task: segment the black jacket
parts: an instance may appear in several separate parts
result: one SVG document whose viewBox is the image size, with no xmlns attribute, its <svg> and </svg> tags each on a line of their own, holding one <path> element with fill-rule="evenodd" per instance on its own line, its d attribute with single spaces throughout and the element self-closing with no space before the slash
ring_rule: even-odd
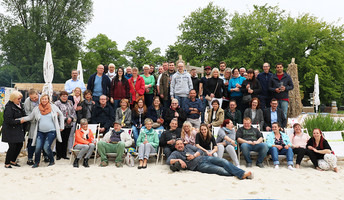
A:
<svg viewBox="0 0 344 200">
<path fill-rule="evenodd" d="M 218 98 L 227 97 L 227 91 L 223 82 L 223 79 L 219 78 L 215 78 L 211 77 L 213 78 L 208 79 L 206 86 L 207 87 L 204 87 L 205 94 L 209 94 L 213 93 L 215 96 L 215 98 Z M 217 83 L 219 85 L 216 87 Z M 215 90 L 216 88 L 216 92 Z"/>
<path fill-rule="evenodd" d="M 178 107 L 175 111 L 170 108 L 166 110 L 164 117 L 164 127 L 165 129 L 169 129 L 170 127 L 169 125 L 172 119 L 175 118 L 175 113 L 176 111 L 179 115 L 178 120 L 178 127 L 181 128 L 183 124 L 186 120 L 187 119 L 187 115 L 185 111 L 182 108 Z"/>
<path fill-rule="evenodd" d="M 5 105 L 5 109 L 3 114 L 4 122 L 3 120 L 2 133 L 2 140 L 3 142 L 12 143 L 19 143 L 24 142 L 25 130 L 25 124 L 21 124 L 19 119 L 20 118 L 26 116 L 23 106 L 23 104 L 21 104 L 21 108 L 20 108 L 11 101 L 10 101 Z"/>
<path fill-rule="evenodd" d="M 103 94 L 109 97 L 110 97 L 110 94 L 111 82 L 108 76 L 104 74 L 102 76 L 102 86 Z M 87 89 L 92 91 L 93 93 L 94 85 L 95 77 L 97 73 L 95 73 L 91 75 L 88 81 L 87 88 Z"/>
<path fill-rule="evenodd" d="M 243 93 L 243 97 L 244 96 L 249 94 L 247 89 L 246 88 L 247 85 L 250 84 L 250 87 L 253 91 L 252 95 L 251 93 L 252 98 L 254 97 L 258 97 L 258 96 L 261 92 L 261 87 L 260 82 L 256 79 L 254 84 L 252 84 L 252 80 L 251 80 L 245 79 L 247 80 L 244 80 L 242 84 L 241 91 Z"/>
<path fill-rule="evenodd" d="M 82 118 L 86 118 L 87 112 L 87 111 L 89 108 L 85 102 L 85 100 L 81 102 L 77 105 L 82 107 L 82 109 L 78 111 L 76 111 L 77 117 L 77 123 L 80 123 L 80 121 Z M 95 105 L 93 105 L 90 110 L 90 111 L 92 115 L 92 111 Z M 91 120 L 92 119 L 88 119 L 90 123 Z"/>
<path fill-rule="evenodd" d="M 284 73 L 281 80 L 279 80 L 276 74 L 273 74 L 272 78 L 270 79 L 269 86 L 269 91 L 272 92 L 273 97 L 277 99 L 277 100 L 284 99 L 288 99 L 289 97 L 288 92 L 294 88 L 294 86 L 291 78 L 288 74 L 284 72 Z M 280 87 L 281 86 L 281 82 L 283 82 L 283 86 L 285 86 L 285 91 L 278 93 L 275 92 L 275 89 Z"/>
<path fill-rule="evenodd" d="M 200 80 L 198 77 L 191 77 L 193 85 L 193 89 L 195 89 L 197 94 L 197 98 L 199 94 L 199 85 L 201 81 Z"/>
<path fill-rule="evenodd" d="M 149 118 L 153 120 L 153 122 L 157 122 L 157 121 L 159 117 L 156 110 L 155 109 L 153 105 L 151 105 L 148 109 L 147 114 L 147 118 Z M 164 109 L 163 107 L 160 107 L 160 110 L 158 111 L 160 114 L 161 119 L 164 115 L 165 110 Z"/>
<path fill-rule="evenodd" d="M 146 111 L 146 113 L 142 113 L 141 115 L 137 113 L 136 112 L 133 108 L 132 113 L 132 124 L 137 127 L 140 127 L 141 123 L 143 127 L 144 125 L 144 120 L 146 119 L 147 113 Z M 141 118 L 141 122 L 140 124 L 140 120 Z"/>
<path fill-rule="evenodd" d="M 113 125 L 115 118 L 114 111 L 112 107 L 107 102 L 107 104 L 103 109 L 98 102 L 97 102 L 93 108 L 91 122 L 92 124 L 96 124 L 100 123 L 100 127 L 104 127 L 105 129 L 105 133 L 108 132 L 109 128 Z"/>
<path fill-rule="evenodd" d="M 266 128 L 268 125 L 271 129 L 272 126 L 271 121 L 271 108 L 266 108 L 264 111 L 264 130 L 266 130 Z M 287 123 L 287 119 L 286 119 L 284 114 L 282 110 L 277 108 L 277 121 L 283 129 L 286 127 Z"/>
<path fill-rule="evenodd" d="M 167 130 L 163 132 L 159 140 L 159 146 L 164 147 L 168 147 L 173 151 L 175 150 L 175 146 L 170 144 L 167 144 L 168 141 L 172 139 L 172 137 L 173 133 L 176 137 L 176 139 L 181 137 L 181 128 L 178 128 L 174 130 Z"/>
</svg>

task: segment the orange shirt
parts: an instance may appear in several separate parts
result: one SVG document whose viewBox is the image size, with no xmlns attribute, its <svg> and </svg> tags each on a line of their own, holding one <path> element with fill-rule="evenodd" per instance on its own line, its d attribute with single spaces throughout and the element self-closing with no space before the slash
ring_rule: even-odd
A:
<svg viewBox="0 0 344 200">
<path fill-rule="evenodd" d="M 84 132 L 82 128 L 81 128 L 77 130 L 76 129 L 75 135 L 75 139 L 74 146 L 78 144 L 87 144 L 92 143 L 93 139 L 94 141 L 94 136 L 91 130 L 89 128 L 89 132 L 88 135 L 89 139 L 87 139 L 87 140 L 83 138 Z"/>
</svg>

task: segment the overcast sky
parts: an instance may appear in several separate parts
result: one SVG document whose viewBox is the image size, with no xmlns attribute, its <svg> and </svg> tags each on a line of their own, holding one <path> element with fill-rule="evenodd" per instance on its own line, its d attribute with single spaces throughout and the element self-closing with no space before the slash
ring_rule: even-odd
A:
<svg viewBox="0 0 344 200">
<path fill-rule="evenodd" d="M 177 26 L 182 23 L 183 19 L 198 8 L 204 8 L 211 1 L 207 0 L 96 0 L 94 3 L 94 15 L 93 19 L 87 26 L 85 33 L 85 42 L 92 38 L 96 37 L 100 33 L 106 34 L 111 40 L 116 41 L 120 50 L 124 49 L 127 42 L 133 40 L 138 36 L 144 37 L 152 41 L 152 48 L 160 47 L 164 56 L 166 48 L 170 45 L 175 43 L 180 32 Z M 343 24 L 344 9 L 344 1 L 340 0 L 327 1 L 321 0 L 284 0 L 280 1 L 274 0 L 235 0 L 215 0 L 214 4 L 224 8 L 231 14 L 235 12 L 242 13 L 248 13 L 253 10 L 253 5 L 263 5 L 267 3 L 272 6 L 278 5 L 288 13 L 295 17 L 303 13 L 309 13 L 328 22 L 335 22 L 338 24 Z"/>
</svg>

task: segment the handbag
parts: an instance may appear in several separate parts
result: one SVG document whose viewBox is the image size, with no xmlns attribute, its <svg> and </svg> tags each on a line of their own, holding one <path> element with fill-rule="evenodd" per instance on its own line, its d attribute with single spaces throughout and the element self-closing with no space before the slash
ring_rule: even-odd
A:
<svg viewBox="0 0 344 200">
<path fill-rule="evenodd" d="M 208 94 L 207 96 L 206 94 L 205 99 L 210 102 L 212 99 Z M 215 89 L 213 93 L 214 95 L 216 91 L 218 86 L 218 81 Z"/>
<path fill-rule="evenodd" d="M 144 95 L 140 95 L 136 98 L 136 102 L 138 102 L 138 100 L 142 99 L 144 102 Z M 137 92 L 135 87 L 136 87 L 136 85 L 133 81 L 133 79 L 131 79 L 133 86 L 133 88 L 136 94 L 137 93 L 138 94 L 138 92 Z"/>
<path fill-rule="evenodd" d="M 249 103 L 252 99 L 251 93 L 250 95 L 249 93 L 248 95 L 243 96 L 242 100 L 244 104 L 245 103 Z"/>
<path fill-rule="evenodd" d="M 125 162 L 127 166 L 128 165 L 130 167 L 134 167 L 135 166 L 134 159 L 133 155 L 132 154 L 128 152 L 125 158 Z"/>
</svg>

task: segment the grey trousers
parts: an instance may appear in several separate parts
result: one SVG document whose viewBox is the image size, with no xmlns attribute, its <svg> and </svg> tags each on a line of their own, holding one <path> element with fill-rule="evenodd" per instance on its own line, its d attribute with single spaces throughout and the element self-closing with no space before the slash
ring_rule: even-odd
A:
<svg viewBox="0 0 344 200">
<path fill-rule="evenodd" d="M 223 158 L 224 151 L 226 150 L 226 151 L 229 155 L 233 162 L 235 166 L 238 166 L 239 164 L 238 158 L 234 148 L 232 145 L 228 145 L 225 147 L 221 144 L 217 144 L 218 148 L 218 156 L 219 158 Z"/>
<path fill-rule="evenodd" d="M 74 147 L 74 149 L 80 150 L 80 151 L 77 156 L 78 159 L 81 159 L 85 154 L 87 155 L 83 158 L 85 158 L 89 159 L 93 152 L 95 148 L 95 145 L 92 143 L 91 143 L 87 145 L 83 144 L 84 145 L 79 144 Z"/>
<path fill-rule="evenodd" d="M 139 160 L 147 159 L 148 160 L 150 153 L 156 153 L 156 149 L 149 143 L 143 144 L 143 143 L 139 146 L 138 153 Z"/>
<path fill-rule="evenodd" d="M 188 117 L 186 121 L 189 121 L 192 125 L 193 127 L 199 129 L 200 127 L 200 118 L 195 119 L 189 118 Z"/>
</svg>

